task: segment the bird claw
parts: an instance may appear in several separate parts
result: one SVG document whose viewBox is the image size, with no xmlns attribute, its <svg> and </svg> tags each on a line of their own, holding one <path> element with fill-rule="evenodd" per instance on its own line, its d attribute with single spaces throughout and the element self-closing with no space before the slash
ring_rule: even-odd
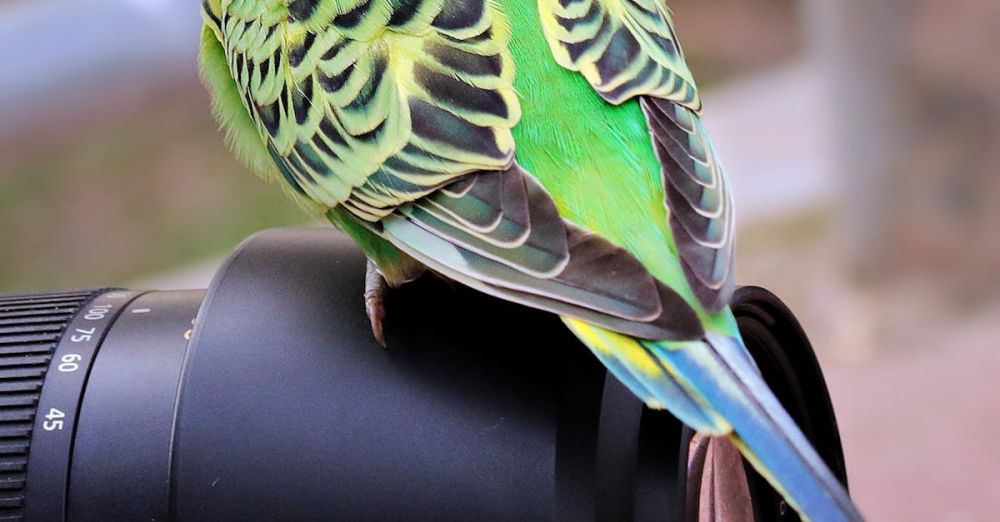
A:
<svg viewBox="0 0 1000 522">
<path fill-rule="evenodd" d="M 365 310 L 371 324 L 372 332 L 375 339 L 383 348 L 386 348 L 386 344 L 383 331 L 383 321 L 385 317 L 385 313 L 384 298 L 387 292 L 388 286 L 385 279 L 371 260 L 368 260 L 366 272 L 364 294 Z"/>
</svg>

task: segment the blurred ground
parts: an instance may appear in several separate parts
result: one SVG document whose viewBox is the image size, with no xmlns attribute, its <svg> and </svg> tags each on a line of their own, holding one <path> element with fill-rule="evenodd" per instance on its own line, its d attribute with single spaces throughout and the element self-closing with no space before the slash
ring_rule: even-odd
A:
<svg viewBox="0 0 1000 522">
<path fill-rule="evenodd" d="M 995 446 L 1000 437 L 1000 402 L 996 378 L 1000 373 L 1000 353 L 997 349 L 997 326 L 1000 322 L 1000 303 L 973 296 L 955 299 L 966 304 L 956 309 L 952 300 L 943 300 L 939 289 L 929 283 L 894 281 L 887 287 L 857 286 L 843 268 L 844 251 L 838 251 L 828 214 L 814 213 L 781 225 L 763 225 L 744 231 L 740 253 L 739 282 L 767 286 L 785 300 L 800 318 L 821 360 L 840 425 L 852 495 L 870 521 L 991 521 L 1000 511 L 1000 455 Z"/>
<path fill-rule="evenodd" d="M 1000 514 L 1000 453 L 992 446 L 1000 437 L 1000 353 L 996 339 L 1000 322 L 1000 148 L 1000 72 L 991 53 L 1000 46 L 1000 34 L 992 29 L 999 4 L 992 0 L 962 0 L 950 3 L 896 0 L 672 0 L 680 35 L 706 97 L 705 115 L 733 181 L 740 223 L 738 282 L 769 287 L 789 303 L 809 332 L 825 369 L 841 425 L 853 494 L 872 521 L 988 521 Z M 197 0 L 43 0 L 0 3 L 0 57 L 14 73 L 0 76 L 0 291 L 108 284 L 132 284 L 143 287 L 204 287 L 223 255 L 254 229 L 300 223 L 304 217 L 275 190 L 246 174 L 226 150 L 211 118 L 193 65 L 198 31 Z"/>
<path fill-rule="evenodd" d="M 852 494 L 870 521 L 994 521 L 1000 510 L 1000 455 L 995 446 L 1000 437 L 1000 397 L 997 393 L 996 375 L 1000 372 L 1000 356 L 995 339 L 1000 318 L 1000 307 L 994 306 L 934 331 L 925 331 L 916 341 L 887 346 L 891 352 L 874 355 L 862 363 L 845 363 L 822 357 L 838 416 L 846 453 Z"/>
</svg>

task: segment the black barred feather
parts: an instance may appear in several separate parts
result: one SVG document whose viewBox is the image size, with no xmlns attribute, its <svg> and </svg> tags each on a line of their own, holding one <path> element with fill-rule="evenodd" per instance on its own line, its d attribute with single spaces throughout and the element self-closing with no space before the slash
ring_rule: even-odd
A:
<svg viewBox="0 0 1000 522">
<path fill-rule="evenodd" d="M 503 246 L 516 246 L 522 244 L 531 230 L 529 204 L 526 187 L 523 179 L 519 176 L 503 175 L 492 176 L 474 175 L 452 184 L 434 194 L 414 203 L 444 221 L 457 220 L 457 226 L 466 225 L 472 234 L 488 235 L 489 240 Z"/>
<path fill-rule="evenodd" d="M 560 219 L 550 196 L 536 180 L 515 164 L 502 173 L 482 172 L 444 188 L 426 200 L 414 202 L 383 220 L 377 231 L 399 248 L 442 274 L 493 295 L 557 313 L 575 316 L 611 330 L 647 339 L 695 339 L 702 334 L 700 322 L 693 310 L 678 294 L 655 279 L 634 256 L 603 238 Z M 505 230 L 523 230 L 522 235 L 508 234 Z M 476 191 L 482 182 L 489 190 Z M 502 178 L 499 191 L 495 178 Z"/>
<path fill-rule="evenodd" d="M 223 45 L 236 86 L 244 94 L 246 108 L 279 165 L 279 170 L 303 196 L 329 208 L 342 205 L 362 220 L 377 221 L 400 206 L 420 198 L 474 171 L 505 169 L 513 159 L 513 139 L 509 131 L 521 116 L 513 87 L 513 65 L 507 46 L 508 30 L 494 4 L 486 0 L 439 1 L 435 0 L 347 0 L 343 1 L 293 0 L 284 7 L 254 3 L 232 4 L 221 14 L 206 8 L 206 18 Z"/>
<path fill-rule="evenodd" d="M 727 305 L 733 292 L 733 203 L 727 180 L 710 139 L 700 120 L 701 101 L 673 29 L 670 13 L 661 0 L 539 0 L 543 28 L 555 58 L 565 68 L 580 72 L 606 101 L 617 104 L 635 97 L 640 99 L 661 168 L 667 206 L 670 214 L 670 225 L 687 279 L 700 303 L 710 312 L 718 312 Z"/>
<path fill-rule="evenodd" d="M 728 304 L 734 289 L 733 265 L 734 223 L 732 198 L 727 179 L 710 139 L 697 114 L 687 108 L 667 100 L 644 97 L 641 102 L 653 139 L 655 151 L 661 163 L 670 217 L 670 225 L 687 278 L 700 302 L 710 311 L 718 311 Z"/>
<path fill-rule="evenodd" d="M 513 162 L 513 139 L 509 130 L 519 119 L 519 106 L 513 90 L 513 66 L 507 43 L 509 28 L 489 0 L 434 1 L 344 0 L 335 11 L 332 3 L 297 0 L 289 5 L 286 17 L 243 12 L 232 6 L 218 17 L 217 31 L 233 76 L 260 133 L 283 176 L 297 193 L 328 208 L 342 208 L 357 221 L 415 258 L 446 275 L 490 293 L 646 339 L 687 340 L 703 334 L 696 312 L 673 290 L 656 280 L 633 255 L 603 238 L 563 221 L 545 188 Z M 693 103 L 695 91 L 678 59 L 678 51 L 664 30 L 646 38 L 634 26 L 649 16 L 640 0 L 632 0 L 635 19 L 625 24 L 595 0 L 573 0 L 585 2 L 592 14 L 567 25 L 574 31 L 599 18 L 592 37 L 604 39 L 600 52 L 585 50 L 577 58 L 590 61 L 601 76 L 600 91 L 612 101 L 655 85 L 670 89 L 680 102 Z M 650 71 L 648 78 L 632 81 L 614 68 L 632 63 L 634 71 Z M 664 54 L 657 59 L 642 57 L 652 41 Z M 692 253 L 683 260 L 699 271 L 705 262 Z M 704 224 L 685 219 L 697 240 Z M 655 122 L 687 129 L 666 116 Z M 699 161 L 698 148 L 678 148 Z M 673 193 L 686 195 L 691 191 L 679 185 Z"/>
<path fill-rule="evenodd" d="M 503 220 L 505 212 L 502 203 L 498 203 L 502 196 L 505 184 L 503 181 L 505 177 L 500 175 L 492 176 L 475 175 L 467 178 L 460 183 L 459 192 L 443 190 L 417 201 L 415 205 L 447 220 L 453 219 L 477 233 L 488 233 L 494 231 Z M 526 228 L 526 223 L 522 223 L 521 228 Z"/>
<path fill-rule="evenodd" d="M 456 244 L 487 258 L 512 264 L 522 271 L 535 277 L 544 278 L 554 277 L 564 270 L 569 259 L 566 229 L 553 201 L 538 183 L 526 176 L 517 164 L 503 172 L 487 172 L 476 174 L 472 187 L 462 197 L 454 198 L 440 193 L 402 208 L 401 212 L 413 221 Z M 488 227 L 470 226 L 471 222 L 486 225 L 485 215 L 496 224 Z"/>
<path fill-rule="evenodd" d="M 601 96 L 611 103 L 618 104 L 638 95 L 649 95 L 672 100 L 698 111 L 701 104 L 693 78 L 687 66 L 673 30 L 669 12 L 663 0 L 539 0 L 542 25 L 556 61 L 568 69 L 581 72 Z"/>
</svg>

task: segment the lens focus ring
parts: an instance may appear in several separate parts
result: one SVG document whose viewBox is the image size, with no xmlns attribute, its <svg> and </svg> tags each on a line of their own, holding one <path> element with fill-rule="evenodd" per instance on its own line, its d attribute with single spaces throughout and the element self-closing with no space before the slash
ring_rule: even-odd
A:
<svg viewBox="0 0 1000 522">
<path fill-rule="evenodd" d="M 103 291 L 99 290 L 82 290 L 70 292 L 38 294 L 19 296 L 0 296 L 0 520 L 19 519 L 23 512 L 27 458 L 36 411 L 46 371 L 61 338 L 70 321 L 85 303 Z"/>
</svg>

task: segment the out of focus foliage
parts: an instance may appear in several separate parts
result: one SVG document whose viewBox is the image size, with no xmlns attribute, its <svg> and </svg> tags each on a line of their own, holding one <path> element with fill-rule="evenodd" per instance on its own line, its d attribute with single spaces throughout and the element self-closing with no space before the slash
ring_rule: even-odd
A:
<svg viewBox="0 0 1000 522">
<path fill-rule="evenodd" d="M 301 222 L 305 217 L 276 190 L 246 174 L 225 148 L 210 115 L 207 98 L 194 77 L 172 84 L 154 86 L 141 93 L 103 100 L 91 110 L 76 113 L 73 117 L 49 122 L 0 142 L 0 215 L 3 245 L 0 249 L 0 290 L 37 289 L 49 287 L 118 284 L 220 253 L 257 229 Z"/>
</svg>

